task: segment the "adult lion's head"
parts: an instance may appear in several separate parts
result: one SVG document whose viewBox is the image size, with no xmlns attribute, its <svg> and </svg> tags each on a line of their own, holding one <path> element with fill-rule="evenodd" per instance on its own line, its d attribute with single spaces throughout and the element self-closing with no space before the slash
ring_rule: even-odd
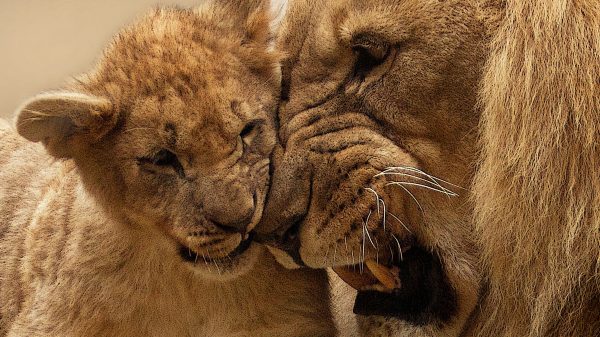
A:
<svg viewBox="0 0 600 337">
<path fill-rule="evenodd" d="M 529 264 L 512 262 L 510 255 L 515 243 L 525 245 L 518 258 L 530 262 L 538 248 L 532 246 L 534 234 L 526 241 L 527 221 L 539 222 L 529 205 L 539 201 L 533 190 L 510 196 L 511 190 L 521 191 L 518 180 L 543 189 L 548 183 L 536 165 L 537 180 L 526 180 L 526 165 L 512 167 L 506 156 L 490 151 L 504 151 L 517 160 L 543 160 L 555 156 L 551 150 L 560 136 L 538 145 L 536 140 L 545 119 L 552 119 L 554 107 L 529 90 L 537 83 L 543 83 L 544 94 L 558 93 L 565 86 L 550 66 L 561 66 L 569 53 L 553 52 L 552 40 L 544 25 L 554 25 L 561 38 L 597 44 L 597 29 L 577 30 L 585 22 L 560 20 L 559 14 L 578 15 L 592 27 L 598 18 L 597 6 L 588 4 L 551 6 L 544 3 L 533 5 L 487 0 L 420 1 L 415 0 L 339 1 L 294 1 L 283 24 L 279 46 L 289 55 L 283 69 L 283 101 L 279 113 L 281 148 L 274 153 L 274 174 L 263 223 L 259 228 L 264 238 L 270 238 L 281 263 L 316 268 L 332 267 L 349 283 L 359 289 L 354 312 L 383 318 L 378 321 L 401 333 L 454 336 L 477 331 L 525 335 L 533 325 L 529 317 L 509 322 L 508 310 L 496 310 L 508 293 L 535 296 L 542 286 L 533 276 L 549 265 L 558 266 L 553 256 L 541 254 L 528 280 L 536 285 L 515 283 L 515 275 Z M 596 100 L 590 94 L 563 107 L 587 117 L 567 119 L 586 132 L 587 138 L 567 138 L 570 142 L 585 141 L 582 149 L 598 160 L 597 138 L 598 116 L 590 113 Z M 563 218 L 566 228 L 577 228 L 574 216 L 590 225 L 591 212 L 598 211 L 589 198 L 584 200 L 590 208 Z M 579 270 L 589 277 L 586 282 L 598 282 L 589 245 L 580 250 L 587 253 Z M 587 80 L 568 82 L 590 93 L 593 87 L 583 85 L 598 79 L 590 68 L 593 53 L 584 53 Z M 520 304 L 513 295 L 512 302 L 522 315 L 533 315 L 537 303 L 529 298 Z M 554 14 L 562 26 L 540 20 L 530 26 L 519 17 L 542 17 Z M 523 136 L 522 152 L 511 152 L 511 136 L 529 129 Z M 535 52 L 547 51 L 549 63 L 538 69 Z M 530 110 L 533 117 L 538 108 L 548 108 L 530 122 L 517 114 Z M 536 157 L 536 146 L 548 146 L 548 158 Z M 486 315 L 496 316 L 500 323 L 480 324 Z M 568 96 L 545 98 L 559 107 Z M 504 233 L 498 220 L 515 221 Z M 509 292 L 511 282 L 529 290 Z M 577 62 L 565 63 L 568 71 L 576 71 Z M 593 230 L 582 237 L 595 244 Z M 576 202 L 580 190 L 565 198 Z M 564 175 L 568 165 L 554 166 Z M 552 78 L 546 83 L 541 76 L 547 71 Z M 506 86 L 496 93 L 493 88 L 500 83 Z M 540 238 L 543 247 L 551 237 Z M 577 157 L 566 157 L 576 165 Z M 542 43 L 539 51 L 531 46 Z"/>
<path fill-rule="evenodd" d="M 279 237 L 279 245 L 299 264 L 314 268 L 339 267 L 346 279 L 358 278 L 356 286 L 370 291 L 361 291 L 355 309 L 360 313 L 393 316 L 418 324 L 432 324 L 458 332 L 476 303 L 480 277 L 477 267 L 477 249 L 473 239 L 472 210 L 468 192 L 475 170 L 477 128 L 480 112 L 477 106 L 477 92 L 486 54 L 486 26 L 483 10 L 474 4 L 451 1 L 388 1 L 342 1 L 310 5 L 310 13 L 300 4 L 290 8 L 289 34 L 283 41 L 283 49 L 290 57 L 284 68 L 284 101 L 279 113 L 281 150 L 276 157 L 274 179 L 263 229 Z M 384 273 L 398 269 L 401 274 L 388 280 L 389 293 L 382 299 L 381 286 L 343 270 L 346 265 L 362 273 L 365 261 L 378 262 Z"/>
</svg>

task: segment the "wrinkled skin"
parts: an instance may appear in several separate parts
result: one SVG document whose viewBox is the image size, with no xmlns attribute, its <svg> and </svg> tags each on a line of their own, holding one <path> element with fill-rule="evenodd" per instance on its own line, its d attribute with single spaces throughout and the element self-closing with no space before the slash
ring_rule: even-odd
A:
<svg viewBox="0 0 600 337">
<path fill-rule="evenodd" d="M 416 336 L 438 334 L 456 336 L 461 332 L 476 303 L 481 280 L 473 228 L 469 188 L 473 179 L 476 157 L 476 132 L 480 114 L 476 104 L 477 85 L 482 71 L 487 42 L 486 31 L 487 12 L 474 1 L 331 1 L 325 4 L 299 1 L 290 6 L 279 45 L 288 56 L 283 69 L 283 100 L 278 113 L 280 146 L 274 154 L 274 174 L 263 221 L 258 229 L 282 263 L 291 267 L 301 265 L 318 268 L 354 265 L 369 259 L 393 260 L 412 277 L 420 268 L 424 270 L 415 280 L 401 279 L 407 284 L 398 296 L 409 302 L 440 289 L 421 304 L 393 307 L 375 312 L 364 312 L 390 317 L 367 320 L 362 327 L 366 330 L 391 322 L 394 330 L 403 325 Z M 417 290 L 411 294 L 411 281 Z"/>
</svg>

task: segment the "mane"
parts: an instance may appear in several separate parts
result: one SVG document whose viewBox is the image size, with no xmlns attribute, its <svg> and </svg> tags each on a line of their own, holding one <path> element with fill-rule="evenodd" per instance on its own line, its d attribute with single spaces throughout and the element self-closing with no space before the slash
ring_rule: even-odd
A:
<svg viewBox="0 0 600 337">
<path fill-rule="evenodd" d="M 481 159 L 474 187 L 477 228 L 481 237 L 485 268 L 489 273 L 480 315 L 482 323 L 478 330 L 480 336 L 594 336 L 600 332 L 600 189 L 600 3 L 596 0 L 508 1 L 504 17 L 493 39 L 482 85 L 480 98 L 483 109 L 481 128 Z"/>
</svg>

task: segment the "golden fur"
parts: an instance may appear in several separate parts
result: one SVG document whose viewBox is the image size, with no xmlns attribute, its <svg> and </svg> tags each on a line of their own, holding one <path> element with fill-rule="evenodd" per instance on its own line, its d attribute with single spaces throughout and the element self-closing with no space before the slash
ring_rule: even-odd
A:
<svg viewBox="0 0 600 337">
<path fill-rule="evenodd" d="M 261 216 L 268 176 L 268 158 L 275 142 L 273 116 L 277 102 L 279 83 L 279 55 L 269 51 L 269 24 L 266 1 L 228 1 L 207 2 L 195 10 L 157 9 L 120 33 L 105 53 L 95 69 L 62 90 L 38 95 L 23 105 L 17 119 L 18 136 L 4 121 L 0 126 L 0 336 L 332 336 L 326 289 L 318 287 L 325 279 L 324 273 L 283 270 L 260 246 L 245 239 Z"/>
<path fill-rule="evenodd" d="M 483 110 L 481 129 L 482 155 L 475 186 L 476 218 L 489 285 L 480 314 L 480 336 L 600 336 L 600 3 L 596 1 L 511 1 L 507 3 L 506 15 L 495 35 L 482 84 L 481 99 Z"/>
<path fill-rule="evenodd" d="M 599 173 L 600 89 L 600 4 L 596 1 L 531 1 L 463 0 L 437 1 L 360 0 L 319 2 L 300 0 L 291 3 L 278 41 L 285 54 L 279 138 L 281 145 L 275 152 L 274 171 L 265 214 L 258 228 L 282 263 L 291 266 L 302 264 L 315 268 L 352 265 L 370 258 L 390 259 L 399 244 L 407 248 L 401 268 L 427 265 L 407 255 L 416 247 L 439 262 L 446 282 L 430 277 L 422 280 L 434 284 L 414 298 L 441 293 L 437 308 L 407 309 L 394 317 L 358 316 L 361 333 L 366 336 L 591 336 L 600 335 Z"/>
</svg>

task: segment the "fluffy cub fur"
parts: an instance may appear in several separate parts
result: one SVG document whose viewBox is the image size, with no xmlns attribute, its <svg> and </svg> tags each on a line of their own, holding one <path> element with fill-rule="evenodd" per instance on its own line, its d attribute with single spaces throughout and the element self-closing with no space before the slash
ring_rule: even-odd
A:
<svg viewBox="0 0 600 337">
<path fill-rule="evenodd" d="M 158 9 L 119 34 L 94 70 L 63 90 L 35 96 L 19 112 L 16 134 L 5 122 L 0 123 L 0 336 L 331 336 L 330 316 L 326 305 L 327 291 L 316 286 L 324 281 L 323 273 L 284 270 L 252 240 L 252 228 L 260 218 L 269 172 L 269 156 L 274 144 L 273 114 L 279 92 L 278 56 L 268 51 L 268 3 L 257 1 L 223 1 L 204 4 L 196 10 Z"/>
</svg>

